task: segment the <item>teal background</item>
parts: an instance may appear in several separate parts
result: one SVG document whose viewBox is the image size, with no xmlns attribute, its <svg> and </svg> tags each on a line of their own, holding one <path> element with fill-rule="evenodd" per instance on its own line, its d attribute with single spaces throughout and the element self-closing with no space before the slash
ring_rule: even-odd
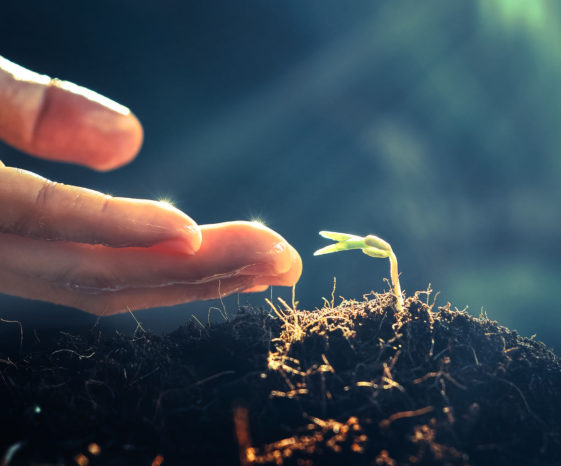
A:
<svg viewBox="0 0 561 466">
<path fill-rule="evenodd" d="M 84 85 L 130 107 L 143 122 L 147 139 L 135 163 L 111 173 L 97 173 L 84 168 L 36 160 L 0 144 L 0 158 L 5 164 L 32 170 L 57 181 L 85 186 L 120 196 L 169 199 L 200 223 L 259 218 L 286 237 L 303 255 L 304 273 L 295 293 L 302 307 L 313 309 L 331 295 L 333 276 L 337 277 L 336 295 L 359 299 L 366 291 L 387 289 L 388 261 L 374 260 L 358 252 L 313 257 L 312 252 L 327 243 L 316 234 L 322 229 L 361 234 L 375 233 L 391 243 L 399 259 L 403 290 L 410 294 L 429 285 L 440 293 L 436 302 L 479 313 L 561 350 L 561 306 L 557 297 L 561 282 L 561 11 L 557 2 L 504 0 L 305 1 L 115 1 L 12 2 L 3 5 L 0 20 L 0 54 L 24 66 Z M 27 339 L 36 331 L 75 329 L 92 325 L 96 317 L 62 307 L 4 296 L 0 298 L 0 317 L 22 320 Z M 171 330 L 195 314 L 205 321 L 216 301 L 139 312 L 135 314 L 145 327 L 157 331 Z M 130 315 L 102 319 L 103 328 L 129 331 L 137 325 Z M 229 298 L 224 303 L 231 312 L 239 302 L 263 306 L 266 293 Z M 0 326 L 2 341 L 15 343 L 20 335 L 14 324 Z M 289 297 L 289 290 L 275 288 L 272 294 Z"/>
</svg>

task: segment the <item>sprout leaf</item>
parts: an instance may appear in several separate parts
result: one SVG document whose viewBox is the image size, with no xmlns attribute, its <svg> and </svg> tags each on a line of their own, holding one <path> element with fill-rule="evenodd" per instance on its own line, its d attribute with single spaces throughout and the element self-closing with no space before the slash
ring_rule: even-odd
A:
<svg viewBox="0 0 561 466">
<path fill-rule="evenodd" d="M 391 277 L 395 295 L 397 299 L 397 308 L 400 312 L 403 311 L 403 298 L 399 281 L 397 259 L 389 243 L 374 235 L 368 235 L 365 237 L 343 233 L 324 231 L 318 233 L 323 237 L 336 241 L 337 242 L 322 248 L 314 252 L 314 256 L 354 249 L 361 249 L 363 253 L 369 256 L 377 258 L 389 258 Z"/>
</svg>

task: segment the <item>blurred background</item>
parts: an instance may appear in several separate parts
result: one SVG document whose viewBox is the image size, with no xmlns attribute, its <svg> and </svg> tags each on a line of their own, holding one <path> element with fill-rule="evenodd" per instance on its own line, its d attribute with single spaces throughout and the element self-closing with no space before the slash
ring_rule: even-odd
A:
<svg viewBox="0 0 561 466">
<path fill-rule="evenodd" d="M 259 0 L 205 2 L 116 0 L 88 2 L 57 1 L 4 2 L 0 19 L 0 54 L 22 66 L 86 86 L 131 108 L 145 125 L 145 144 L 138 158 L 130 165 L 110 173 L 99 173 L 80 167 L 36 160 L 0 143 L 0 158 L 5 164 L 31 170 L 56 181 L 84 186 L 120 196 L 159 199 L 167 197 L 201 224 L 238 219 L 259 219 L 289 240 L 301 253 L 305 270 L 295 292 L 302 308 L 322 307 L 322 297 L 330 297 L 335 275 L 337 280 L 336 296 L 360 299 L 367 291 L 388 289 L 389 264 L 384 260 L 374 260 L 357 251 L 313 258 L 312 252 L 328 243 L 316 233 L 324 229 L 365 235 L 373 232 L 391 243 L 399 259 L 402 285 L 408 295 L 429 285 L 439 294 L 436 302 L 488 317 L 561 350 L 561 304 L 556 298 L 561 285 L 561 6 L 557 2 L 505 0 L 463 2 L 444 0 L 377 1 L 289 0 L 278 2 Z M 94 324 L 96 317 L 75 310 L 1 295 L 0 317 L 22 321 L 25 339 L 49 329 L 69 331 Z M 170 331 L 196 314 L 204 322 L 220 303 L 212 301 L 136 312 L 144 327 L 157 332 Z M 101 326 L 109 331 L 131 332 L 137 325 L 130 314 L 102 319 Z M 263 306 L 268 293 L 234 296 L 224 301 L 228 312 L 234 312 L 238 302 Z M 19 342 L 18 325 L 0 325 L 2 342 Z M 274 288 L 272 295 L 290 297 L 290 290 Z"/>
</svg>

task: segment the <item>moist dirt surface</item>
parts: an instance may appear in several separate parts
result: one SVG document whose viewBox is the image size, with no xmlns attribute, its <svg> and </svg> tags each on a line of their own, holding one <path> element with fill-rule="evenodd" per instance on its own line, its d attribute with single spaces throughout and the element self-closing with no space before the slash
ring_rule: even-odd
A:
<svg viewBox="0 0 561 466">
<path fill-rule="evenodd" d="M 561 361 L 541 343 L 527 339 L 483 317 L 475 318 L 450 306 L 434 308 L 426 291 L 406 300 L 403 314 L 396 311 L 394 297 L 389 294 L 370 294 L 362 301 L 347 301 L 315 311 L 295 310 L 280 302 L 267 309 L 241 309 L 223 323 L 207 326 L 194 322 L 162 337 L 137 329 L 134 336 L 103 335 L 95 328 L 81 335 L 60 334 L 51 341 L 21 351 L 16 355 L 0 355 L 0 465 L 251 465 L 256 464 L 301 465 L 561 465 Z"/>
</svg>

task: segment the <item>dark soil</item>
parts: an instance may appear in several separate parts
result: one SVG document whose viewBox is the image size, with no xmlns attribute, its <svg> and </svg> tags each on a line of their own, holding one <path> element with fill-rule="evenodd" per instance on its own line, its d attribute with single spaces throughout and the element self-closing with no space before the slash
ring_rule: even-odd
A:
<svg viewBox="0 0 561 466">
<path fill-rule="evenodd" d="M 194 323 L 162 337 L 138 329 L 134 337 L 118 335 L 106 339 L 95 329 L 82 336 L 63 334 L 48 347 L 38 347 L 15 359 L 0 355 L 0 465 L 40 464 L 99 465 L 231 465 L 276 464 L 309 465 L 561 465 L 561 361 L 541 343 L 524 338 L 484 318 L 476 319 L 449 306 L 432 309 L 425 292 L 408 299 L 402 316 L 396 313 L 393 295 L 372 295 L 362 302 L 348 301 L 316 311 L 293 311 L 280 303 L 274 311 L 242 309 L 225 323 L 206 327 Z"/>
</svg>

